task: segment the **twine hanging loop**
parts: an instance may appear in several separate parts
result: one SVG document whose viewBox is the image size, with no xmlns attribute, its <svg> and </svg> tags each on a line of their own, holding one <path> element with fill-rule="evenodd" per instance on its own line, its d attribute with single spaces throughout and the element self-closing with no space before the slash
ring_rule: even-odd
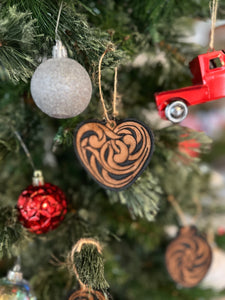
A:
<svg viewBox="0 0 225 300">
<path fill-rule="evenodd" d="M 111 51 L 114 51 L 114 48 L 112 44 L 109 44 L 105 51 L 104 52 L 101 56 L 99 61 L 98 70 L 98 75 L 99 91 L 100 99 L 103 109 L 104 116 L 107 122 L 108 123 L 112 122 L 111 121 L 108 113 L 103 95 L 101 84 L 101 68 L 103 59 L 106 54 Z M 118 112 L 116 108 L 117 94 L 117 82 L 118 84 L 117 76 L 118 72 L 117 67 L 115 67 L 114 84 L 113 102 L 112 104 L 113 108 L 113 112 L 112 114 L 114 119 L 118 114 Z"/>
<path fill-rule="evenodd" d="M 99 253 L 100 254 L 102 254 L 102 248 L 99 242 L 94 239 L 90 238 L 81 238 L 73 247 L 70 254 L 70 261 L 73 268 L 73 270 L 76 276 L 80 286 L 80 289 L 85 289 L 86 287 L 86 286 L 81 280 L 78 273 L 76 266 L 74 262 L 74 254 L 77 253 L 81 252 L 83 245 L 94 245 Z"/>
<path fill-rule="evenodd" d="M 174 196 L 173 195 L 169 195 L 167 199 L 168 199 L 168 201 L 173 207 L 176 213 L 179 218 L 179 220 L 182 226 L 188 226 L 187 218 L 186 218 L 185 214 L 180 205 L 176 200 Z M 200 215 L 202 211 L 202 207 L 201 204 L 197 198 L 193 198 L 193 203 L 195 204 L 196 208 L 196 213 L 194 217 L 193 215 L 191 222 L 192 224 L 196 224 L 197 220 Z"/>
<path fill-rule="evenodd" d="M 211 18 L 211 29 L 210 40 L 209 47 L 212 52 L 214 49 L 215 30 L 216 21 L 217 17 L 218 4 L 219 0 L 211 0 L 210 4 Z"/>
</svg>

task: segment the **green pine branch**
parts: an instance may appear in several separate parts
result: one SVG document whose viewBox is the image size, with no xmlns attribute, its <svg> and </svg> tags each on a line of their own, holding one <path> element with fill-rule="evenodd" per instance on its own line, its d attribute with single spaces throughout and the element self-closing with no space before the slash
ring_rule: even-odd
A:
<svg viewBox="0 0 225 300">
<path fill-rule="evenodd" d="M 33 20 L 30 11 L 20 12 L 15 5 L 7 9 L 3 8 L 0 14 L 0 66 L 1 70 L 0 74 L 4 74 L 4 71 L 8 77 L 14 82 L 21 80 L 26 82 L 28 78 L 32 75 L 35 64 L 34 56 L 37 54 L 37 49 L 33 48 L 33 46 L 35 43 L 35 39 L 37 38 L 35 20 Z"/>
<path fill-rule="evenodd" d="M 122 204 L 127 206 L 132 218 L 144 218 L 150 221 L 154 221 L 156 216 L 159 209 L 159 205 L 161 196 L 162 195 L 162 191 L 156 177 L 151 173 L 151 165 L 141 176 L 131 187 L 123 191 L 119 192 L 112 192 L 108 191 L 108 195 L 111 202 L 115 202 L 120 201 Z"/>
<path fill-rule="evenodd" d="M 7 206 L 0 208 L 0 258 L 5 257 L 10 257 L 13 255 L 18 255 L 20 248 L 21 250 L 22 243 L 23 243 L 27 236 L 26 232 L 23 227 L 18 221 L 18 214 L 17 210 L 11 207 Z"/>
</svg>

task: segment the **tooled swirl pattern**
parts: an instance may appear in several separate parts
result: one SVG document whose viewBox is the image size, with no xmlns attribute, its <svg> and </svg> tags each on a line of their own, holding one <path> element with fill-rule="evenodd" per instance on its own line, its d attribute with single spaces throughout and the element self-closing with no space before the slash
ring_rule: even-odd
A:
<svg viewBox="0 0 225 300">
<path fill-rule="evenodd" d="M 180 284 L 185 287 L 192 287 L 196 285 L 203 279 L 207 272 L 210 266 L 211 262 L 211 251 L 210 247 L 205 239 L 198 234 L 195 228 L 184 227 L 181 231 L 179 235 L 175 240 L 171 242 L 167 249 L 166 254 L 166 263 L 168 271 L 174 281 Z"/>
<path fill-rule="evenodd" d="M 133 121 L 125 121 L 111 129 L 110 126 L 99 123 L 101 122 L 86 123 L 80 127 L 76 135 L 76 150 L 81 160 L 86 168 L 98 182 L 110 188 L 122 189 L 135 179 L 145 164 L 150 154 L 152 144 L 151 137 L 148 130 L 140 123 Z"/>
</svg>

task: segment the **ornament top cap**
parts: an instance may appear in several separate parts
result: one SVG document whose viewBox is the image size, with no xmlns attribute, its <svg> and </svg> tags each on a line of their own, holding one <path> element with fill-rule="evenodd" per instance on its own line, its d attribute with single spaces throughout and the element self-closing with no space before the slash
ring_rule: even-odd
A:
<svg viewBox="0 0 225 300">
<path fill-rule="evenodd" d="M 8 280 L 14 282 L 21 282 L 23 279 L 23 273 L 21 272 L 21 268 L 19 263 L 15 263 L 17 264 L 13 267 L 13 269 L 8 272 L 7 277 Z"/>
<path fill-rule="evenodd" d="M 56 44 L 53 48 L 52 53 L 53 58 L 66 58 L 68 56 L 67 53 L 66 47 L 62 44 L 61 40 L 56 40 Z"/>
<path fill-rule="evenodd" d="M 44 178 L 41 170 L 35 170 L 33 175 L 32 182 L 33 186 L 39 186 L 44 185 Z"/>
</svg>

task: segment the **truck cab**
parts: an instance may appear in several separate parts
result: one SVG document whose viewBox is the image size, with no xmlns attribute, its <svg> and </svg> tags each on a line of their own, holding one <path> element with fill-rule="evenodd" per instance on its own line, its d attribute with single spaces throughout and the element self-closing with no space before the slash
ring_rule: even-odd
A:
<svg viewBox="0 0 225 300">
<path fill-rule="evenodd" d="M 156 93 L 155 96 L 156 103 L 159 113 L 162 118 L 166 118 L 175 123 L 182 121 L 188 114 L 188 106 L 193 105 L 199 104 L 210 101 L 225 97 L 225 52 L 222 50 L 218 51 L 214 51 L 199 55 L 190 62 L 189 65 L 190 70 L 193 76 L 192 81 L 192 86 L 164 92 Z"/>
</svg>

